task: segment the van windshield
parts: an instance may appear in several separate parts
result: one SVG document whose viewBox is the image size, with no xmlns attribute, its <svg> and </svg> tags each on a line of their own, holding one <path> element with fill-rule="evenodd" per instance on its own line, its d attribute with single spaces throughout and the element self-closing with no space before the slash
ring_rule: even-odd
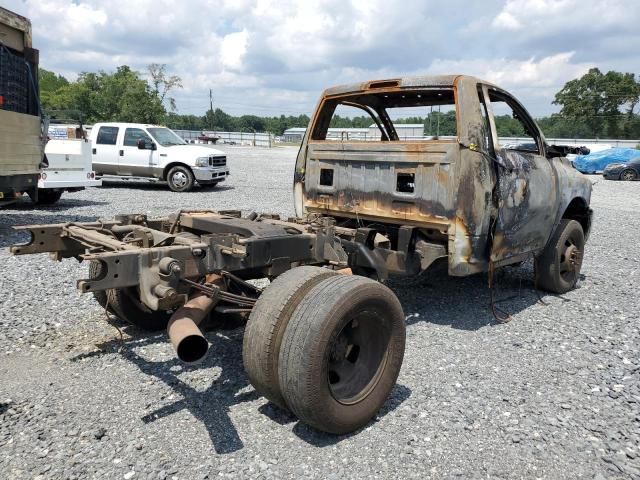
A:
<svg viewBox="0 0 640 480">
<path fill-rule="evenodd" d="M 182 145 L 187 143 L 184 140 L 171 130 L 167 128 L 148 128 L 147 130 L 158 143 L 163 146 Z"/>
</svg>

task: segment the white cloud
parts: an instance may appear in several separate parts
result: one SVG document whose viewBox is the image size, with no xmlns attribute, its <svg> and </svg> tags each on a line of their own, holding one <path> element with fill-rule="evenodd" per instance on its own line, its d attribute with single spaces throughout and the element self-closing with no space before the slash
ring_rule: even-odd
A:
<svg viewBox="0 0 640 480">
<path fill-rule="evenodd" d="M 591 35 L 595 32 L 604 30 L 613 27 L 623 29 L 627 26 L 636 26 L 640 16 L 640 6 L 636 1 L 620 0 L 507 0 L 504 6 L 492 21 L 492 26 L 498 29 L 527 31 L 528 35 L 536 37 L 554 32 L 565 32 L 569 35 L 576 31 L 580 32 L 584 35 Z"/>
<path fill-rule="evenodd" d="M 243 57 L 245 56 L 247 48 L 248 38 L 248 32 L 243 29 L 242 31 L 229 34 L 224 37 L 222 43 L 221 58 L 223 66 L 231 70 L 241 70 Z"/>
<path fill-rule="evenodd" d="M 290 0 L 109 0 L 6 0 L 7 7 L 27 16 L 33 21 L 35 47 L 41 49 L 41 66 L 73 78 L 80 71 L 112 70 L 124 63 L 142 72 L 149 63 L 167 63 L 169 73 L 181 76 L 184 89 L 175 93 L 179 111 L 186 113 L 202 113 L 208 103 L 208 89 L 213 88 L 217 106 L 235 113 L 279 113 L 310 112 L 322 88 L 339 83 L 432 72 L 477 74 L 540 102 L 540 110 L 549 109 L 553 93 L 566 81 L 584 72 L 590 65 L 626 70 L 640 63 L 638 24 L 640 20 L 640 4 L 618 0 L 489 0 L 477 3 L 464 0 L 406 0 L 401 7 L 392 7 L 387 0 L 320 0 L 305 2 Z"/>
<path fill-rule="evenodd" d="M 534 116 L 542 116 L 549 112 L 550 103 L 555 93 L 568 81 L 582 75 L 595 65 L 588 63 L 572 63 L 573 52 L 566 52 L 537 59 L 533 57 L 525 60 L 516 60 L 504 58 L 478 59 L 470 62 L 466 61 L 436 60 L 428 69 L 428 73 L 466 73 L 488 81 L 508 90 L 521 99 Z"/>
<path fill-rule="evenodd" d="M 493 26 L 499 28 L 503 28 L 507 30 L 518 30 L 522 29 L 522 25 L 510 12 L 506 11 L 501 11 L 495 18 L 492 23 Z"/>
</svg>

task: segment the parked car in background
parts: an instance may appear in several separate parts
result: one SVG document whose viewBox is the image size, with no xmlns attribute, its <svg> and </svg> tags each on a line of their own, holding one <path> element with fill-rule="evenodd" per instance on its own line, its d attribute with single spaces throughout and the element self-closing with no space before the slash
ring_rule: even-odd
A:
<svg viewBox="0 0 640 480">
<path fill-rule="evenodd" d="M 573 164 L 578 171 L 588 174 L 602 173 L 609 164 L 617 164 L 626 162 L 640 156 L 640 151 L 632 148 L 610 148 L 596 152 L 592 151 L 587 155 L 580 155 L 575 158 Z"/>
<path fill-rule="evenodd" d="M 93 168 L 105 180 L 112 178 L 126 179 L 135 178 L 153 179 L 167 182 L 170 189 L 177 192 L 189 191 L 197 183 L 203 186 L 215 186 L 229 175 L 226 156 L 224 152 L 208 146 L 189 144 L 169 128 L 155 125 L 126 123 L 98 123 L 93 126 L 90 136 L 92 150 Z"/>
<path fill-rule="evenodd" d="M 49 126 L 48 133 L 49 139 L 45 148 L 45 152 L 48 160 L 49 166 L 41 171 L 38 180 L 38 193 L 36 203 L 46 205 L 56 203 L 61 197 L 62 193 L 66 191 L 70 192 L 83 190 L 87 187 L 101 186 L 102 182 L 96 178 L 96 174 L 92 169 L 91 146 L 82 125 L 57 124 Z"/>
<path fill-rule="evenodd" d="M 619 163 L 611 163 L 603 170 L 603 178 L 610 180 L 623 180 L 627 181 L 638 180 L 640 177 L 640 154 L 639 156 L 627 161 Z"/>
</svg>

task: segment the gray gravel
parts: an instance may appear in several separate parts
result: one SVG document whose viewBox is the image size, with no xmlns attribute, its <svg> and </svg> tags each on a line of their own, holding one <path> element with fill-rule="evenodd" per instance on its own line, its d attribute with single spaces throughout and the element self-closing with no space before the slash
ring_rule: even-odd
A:
<svg viewBox="0 0 640 480">
<path fill-rule="evenodd" d="M 356 434 L 337 437 L 315 432 L 257 396 L 248 381 L 241 364 L 242 329 L 208 333 L 212 352 L 199 367 L 184 367 L 176 361 L 164 334 L 150 335 L 120 324 L 124 342 L 91 297 L 76 294 L 75 280 L 86 275 L 86 267 L 74 261 L 52 262 L 44 256 L 10 257 L 4 247 L 23 238 L 9 228 L 13 225 L 88 220 L 130 211 L 161 215 L 183 208 L 236 208 L 292 215 L 291 182 L 296 148 L 256 149 L 227 146 L 232 172 L 228 182 L 215 190 L 176 194 L 159 185 L 113 185 L 65 195 L 56 207 L 34 210 L 25 204 L 0 214 L 0 479 L 42 478 L 61 479 L 117 478 L 132 479 L 196 479 L 228 477 L 398 478 L 402 477 L 471 478 L 640 478 L 640 350 L 639 316 L 640 244 L 639 239 L 640 183 L 596 182 L 592 203 L 596 216 L 578 289 L 563 296 L 545 296 L 543 306 L 532 289 L 531 265 L 503 271 L 499 283 L 500 306 L 514 316 L 510 323 L 498 326 L 489 311 L 486 275 L 455 280 L 435 275 L 415 283 L 392 284 L 407 313 L 408 339 L 405 361 L 394 393 L 376 419 Z"/>
</svg>

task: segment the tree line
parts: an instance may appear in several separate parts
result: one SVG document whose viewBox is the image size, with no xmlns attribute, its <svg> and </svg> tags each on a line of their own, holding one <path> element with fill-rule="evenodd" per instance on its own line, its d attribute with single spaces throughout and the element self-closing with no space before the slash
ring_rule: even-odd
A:
<svg viewBox="0 0 640 480">
<path fill-rule="evenodd" d="M 175 101 L 171 94 L 182 86 L 180 77 L 168 74 L 165 65 L 150 64 L 145 75 L 125 65 L 118 67 L 115 72 L 82 72 L 74 82 L 45 69 L 39 69 L 40 96 L 43 109 L 54 118 L 83 121 L 88 124 L 100 121 L 114 121 L 164 124 L 175 129 L 255 132 L 268 131 L 278 136 L 291 127 L 308 127 L 309 115 L 267 116 L 247 115 L 237 116 L 231 115 L 218 108 L 207 110 L 204 115 L 184 115 L 176 112 Z M 595 67 L 579 78 L 569 81 L 555 95 L 553 103 L 561 108 L 559 112 L 536 120 L 547 137 L 581 138 L 640 138 L 640 116 L 635 111 L 640 101 L 640 83 L 633 74 L 611 71 L 604 73 Z M 433 111 L 423 117 L 418 116 L 393 120 L 397 123 L 424 124 L 426 135 L 455 135 L 455 111 L 439 112 Z M 499 136 L 525 136 L 520 122 L 509 115 L 497 115 L 496 123 Z M 373 124 L 369 116 L 335 116 L 331 121 L 331 127 L 366 128 Z"/>
</svg>

